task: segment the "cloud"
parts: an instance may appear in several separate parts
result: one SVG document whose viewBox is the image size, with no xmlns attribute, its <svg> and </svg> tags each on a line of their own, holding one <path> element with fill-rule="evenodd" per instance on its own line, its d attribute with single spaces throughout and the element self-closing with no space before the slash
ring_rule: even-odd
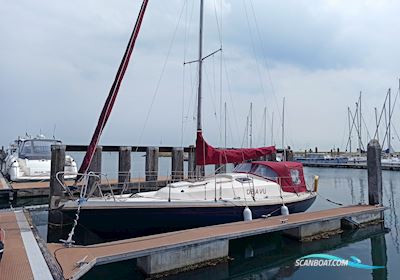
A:
<svg viewBox="0 0 400 280">
<path fill-rule="evenodd" d="M 220 47 L 219 30 L 223 37 L 222 100 L 228 102 L 228 145 L 240 146 L 243 141 L 249 105 L 253 101 L 255 144 L 261 145 L 263 141 L 263 110 L 266 105 L 269 111 L 267 134 L 269 142 L 271 115 L 274 111 L 274 139 L 280 145 L 280 121 L 282 97 L 286 97 L 287 106 L 286 119 L 287 136 L 286 143 L 300 149 L 317 146 L 328 149 L 334 146 L 341 146 L 346 138 L 347 106 L 353 106 L 361 89 L 364 93 L 364 109 L 365 121 L 372 129 L 374 121 L 373 108 L 381 106 L 388 87 L 397 88 L 399 45 L 396 27 L 400 20 L 397 16 L 400 4 L 395 1 L 279 1 L 222 1 L 223 20 L 221 29 L 219 0 L 206 2 L 205 19 L 204 54 L 208 54 Z M 64 2 L 44 0 L 39 3 L 25 0 L 6 2 L 1 5 L 0 31 L 2 38 L 0 49 L 0 94 L 2 114 L 0 144 L 5 145 L 18 135 L 42 131 L 51 136 L 55 124 L 56 134 L 67 143 L 88 143 L 119 64 L 140 6 L 140 1 L 70 1 Z M 183 145 L 194 144 L 196 85 L 196 65 L 186 65 L 183 70 L 183 61 L 197 59 L 198 2 L 175 0 L 169 1 L 155 0 L 150 2 L 132 59 L 113 112 L 102 139 L 103 144 L 181 145 L 183 114 Z M 220 110 L 220 53 L 204 62 L 204 127 L 206 136 L 213 145 L 222 145 L 223 114 Z M 149 110 L 155 92 L 156 98 L 149 114 Z M 166 60 L 165 72 L 159 78 Z"/>
</svg>

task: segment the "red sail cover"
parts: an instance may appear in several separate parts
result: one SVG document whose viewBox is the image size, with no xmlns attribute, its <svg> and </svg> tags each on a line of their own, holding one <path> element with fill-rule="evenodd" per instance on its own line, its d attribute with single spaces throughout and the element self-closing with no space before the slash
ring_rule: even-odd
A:
<svg viewBox="0 0 400 280">
<path fill-rule="evenodd" d="M 110 115 L 117 96 L 118 92 L 129 62 L 141 25 L 148 2 L 148 0 L 144 0 L 143 2 L 137 19 L 124 55 L 121 62 L 114 81 L 111 88 L 108 96 L 104 105 L 96 127 L 95 131 L 93 135 L 89 146 L 79 170 L 78 173 L 86 173 L 89 167 L 94 155 L 96 146 L 98 145 L 101 135 Z M 82 176 L 77 176 L 78 181 Z"/>
<path fill-rule="evenodd" d="M 239 163 L 247 160 L 256 159 L 276 152 L 275 146 L 256 148 L 227 149 L 217 149 L 208 144 L 204 139 L 201 131 L 197 131 L 196 148 L 196 165 L 218 164 L 235 163 Z"/>
</svg>

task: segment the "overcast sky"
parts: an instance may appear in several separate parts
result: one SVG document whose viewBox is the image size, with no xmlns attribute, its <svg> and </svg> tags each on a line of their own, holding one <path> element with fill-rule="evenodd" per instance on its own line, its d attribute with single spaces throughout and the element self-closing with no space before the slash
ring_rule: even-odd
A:
<svg viewBox="0 0 400 280">
<path fill-rule="evenodd" d="M 355 107 L 359 92 L 363 91 L 363 113 L 371 134 L 374 126 L 374 107 L 381 108 L 388 87 L 397 93 L 399 73 L 400 39 L 398 34 L 400 1 L 329 1 L 205 0 L 204 56 L 220 48 L 222 38 L 222 66 L 220 52 L 204 61 L 204 83 L 203 128 L 206 139 L 214 146 L 221 146 L 224 142 L 223 110 L 220 101 L 227 103 L 227 145 L 238 147 L 245 145 L 246 120 L 251 102 L 253 103 L 253 146 L 264 145 L 263 112 L 267 106 L 267 145 L 272 141 L 281 147 L 282 98 L 286 97 L 285 131 L 285 144 L 299 150 L 318 146 L 322 149 L 345 146 L 347 139 L 347 106 Z M 43 133 L 51 138 L 55 127 L 55 135 L 68 144 L 88 144 L 123 54 L 141 4 L 139 0 L 109 1 L 105 0 L 81 1 L 29 0 L 0 1 L 0 98 L 1 102 L 0 145 L 6 145 L 18 135 Z M 101 144 L 128 145 L 167 145 L 176 146 L 193 144 L 195 136 L 196 64 L 183 66 L 183 62 L 197 58 L 199 0 L 150 0 L 134 52 L 113 111 L 102 138 Z M 400 105 L 395 105 L 394 126 L 398 125 Z M 394 148 L 400 147 L 398 134 L 394 133 Z M 271 130 L 272 113 L 275 121 Z"/>
</svg>

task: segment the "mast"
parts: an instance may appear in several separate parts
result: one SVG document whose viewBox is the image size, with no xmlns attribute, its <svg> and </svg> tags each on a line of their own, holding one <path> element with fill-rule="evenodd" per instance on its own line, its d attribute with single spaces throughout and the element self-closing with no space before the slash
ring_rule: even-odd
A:
<svg viewBox="0 0 400 280">
<path fill-rule="evenodd" d="M 388 149 L 390 155 L 391 152 L 391 119 L 392 115 L 391 110 L 391 90 L 389 87 L 389 96 L 388 100 L 389 104 L 389 113 L 388 130 Z"/>
<path fill-rule="evenodd" d="M 263 145 L 266 146 L 266 134 L 267 124 L 266 111 L 266 107 L 264 107 L 264 131 L 263 135 L 264 133 L 264 138 Z"/>
<path fill-rule="evenodd" d="M 204 4 L 204 0 L 200 0 L 200 12 L 199 33 L 199 45 L 198 66 L 198 95 L 197 122 L 197 130 L 200 131 L 202 130 L 201 109 L 203 107 L 201 106 L 202 100 L 202 57 L 203 37 L 203 24 Z"/>
<path fill-rule="evenodd" d="M 274 145 L 274 131 L 273 127 L 274 123 L 274 112 L 272 112 L 271 123 L 271 145 Z"/>
<path fill-rule="evenodd" d="M 360 128 L 358 127 L 360 123 L 359 122 L 359 107 L 358 103 L 360 102 L 356 102 L 356 112 L 354 116 L 355 120 L 355 125 L 357 132 L 358 147 L 358 151 L 361 155 L 360 144 Z"/>
<path fill-rule="evenodd" d="M 377 132 L 379 128 L 378 120 L 377 111 L 377 107 L 374 107 L 375 115 L 376 130 Z M 379 133 L 375 134 L 377 135 L 377 139 L 379 143 Z"/>
<path fill-rule="evenodd" d="M 247 115 L 246 120 L 245 136 L 245 142 L 246 140 L 245 146 L 248 147 L 249 147 L 249 115 Z"/>
<path fill-rule="evenodd" d="M 250 148 L 252 148 L 252 136 L 253 138 L 252 132 L 253 122 L 252 124 L 253 119 L 252 117 L 253 113 L 252 106 L 252 101 L 250 104 L 250 114 L 249 119 L 250 117 L 249 124 L 249 132 L 250 144 Z"/>
<path fill-rule="evenodd" d="M 225 120 L 224 127 L 224 146 L 226 149 L 227 145 L 227 105 L 225 101 L 224 106 L 224 122 Z"/>
<path fill-rule="evenodd" d="M 350 107 L 348 107 L 348 118 L 349 134 L 349 149 L 350 153 L 352 152 L 351 141 L 351 120 L 350 111 Z"/>
<path fill-rule="evenodd" d="M 360 90 L 359 101 L 359 108 L 358 106 L 359 110 L 359 149 L 361 155 L 362 147 L 362 118 L 361 95 L 362 94 Z"/>
<path fill-rule="evenodd" d="M 282 149 L 286 149 L 284 147 L 284 127 L 285 129 L 284 125 L 286 123 L 284 123 L 285 107 L 285 97 L 283 97 L 283 101 L 282 114 Z M 284 161 L 286 160 L 285 157 L 285 152 L 284 155 Z"/>
<path fill-rule="evenodd" d="M 87 173 L 89 167 L 93 159 L 96 147 L 100 140 L 101 135 L 107 123 L 109 117 L 111 113 L 121 85 L 123 79 L 129 63 L 141 26 L 147 6 L 149 0 L 143 0 L 136 22 L 131 34 L 129 41 L 115 77 L 107 98 L 104 104 L 91 140 L 81 165 L 78 172 L 80 174 Z M 82 179 L 82 175 L 78 175 L 75 181 L 76 182 Z"/>
</svg>

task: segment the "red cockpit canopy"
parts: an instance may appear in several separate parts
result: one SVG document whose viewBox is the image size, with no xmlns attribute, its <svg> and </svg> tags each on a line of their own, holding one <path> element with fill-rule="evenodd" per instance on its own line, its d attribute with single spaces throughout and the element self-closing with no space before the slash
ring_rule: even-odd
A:
<svg viewBox="0 0 400 280">
<path fill-rule="evenodd" d="M 303 170 L 303 164 L 296 162 L 281 162 L 259 161 L 253 162 L 240 164 L 236 169 L 235 167 L 235 172 L 244 172 L 249 173 L 269 179 L 278 182 L 281 186 L 283 191 L 290 192 L 303 192 L 307 191 Z"/>
</svg>

